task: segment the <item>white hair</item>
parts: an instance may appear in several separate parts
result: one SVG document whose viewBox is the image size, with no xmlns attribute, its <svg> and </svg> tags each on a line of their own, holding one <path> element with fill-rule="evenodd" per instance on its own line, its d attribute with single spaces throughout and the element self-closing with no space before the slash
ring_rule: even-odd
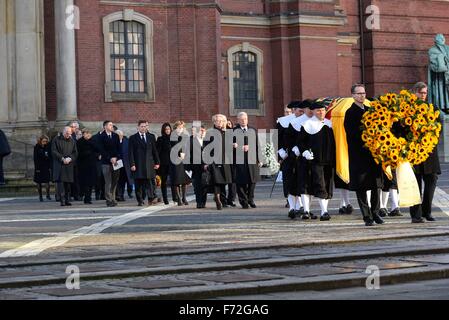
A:
<svg viewBox="0 0 449 320">
<path fill-rule="evenodd" d="M 65 128 L 64 126 L 63 133 L 64 134 L 69 131 L 71 132 L 72 128 L 70 126 L 66 126 Z"/>
<path fill-rule="evenodd" d="M 245 112 L 239 112 L 237 116 L 237 118 L 240 118 L 244 116 L 248 117 L 248 114 Z"/>
</svg>

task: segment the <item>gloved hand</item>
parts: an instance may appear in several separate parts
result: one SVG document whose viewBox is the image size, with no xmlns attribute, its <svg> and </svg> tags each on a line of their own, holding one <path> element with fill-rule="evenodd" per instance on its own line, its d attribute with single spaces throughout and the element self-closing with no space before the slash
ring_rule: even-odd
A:
<svg viewBox="0 0 449 320">
<path fill-rule="evenodd" d="M 288 156 L 288 155 L 284 149 L 280 149 L 278 152 L 279 156 L 283 159 L 285 160 Z"/>
<path fill-rule="evenodd" d="M 295 155 L 298 156 L 300 155 L 300 152 L 297 146 L 296 146 L 292 148 L 292 153 L 293 151 Z"/>
<path fill-rule="evenodd" d="M 313 160 L 314 158 L 314 157 L 313 153 L 308 150 L 307 150 L 305 151 L 304 151 L 302 155 L 303 155 L 303 157 L 307 160 Z"/>
</svg>

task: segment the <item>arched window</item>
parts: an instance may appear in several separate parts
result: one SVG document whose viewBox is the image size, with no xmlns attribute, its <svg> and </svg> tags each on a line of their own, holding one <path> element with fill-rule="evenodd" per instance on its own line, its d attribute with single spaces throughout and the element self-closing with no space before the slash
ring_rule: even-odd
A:
<svg viewBox="0 0 449 320">
<path fill-rule="evenodd" d="M 257 56 L 253 53 L 240 51 L 233 54 L 233 75 L 234 105 L 234 109 L 256 109 L 258 108 L 257 63 Z"/>
<path fill-rule="evenodd" d="M 105 38 L 105 72 L 106 76 L 105 91 L 105 99 L 107 102 L 118 101 L 144 101 L 149 102 L 154 100 L 153 57 L 152 47 L 153 31 L 153 25 L 151 20 L 146 17 L 131 10 L 124 10 L 123 12 L 119 12 L 109 15 L 103 19 L 103 30 Z"/>
<path fill-rule="evenodd" d="M 239 112 L 244 111 L 251 115 L 264 116 L 265 112 L 263 94 L 263 54 L 260 49 L 247 43 L 244 43 L 231 47 L 228 51 L 229 83 L 229 94 L 230 114 L 235 115 Z"/>
</svg>

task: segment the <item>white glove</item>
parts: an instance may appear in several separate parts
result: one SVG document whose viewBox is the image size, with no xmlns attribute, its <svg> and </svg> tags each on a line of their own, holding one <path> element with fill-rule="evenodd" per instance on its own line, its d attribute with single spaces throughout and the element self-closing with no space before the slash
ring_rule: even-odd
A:
<svg viewBox="0 0 449 320">
<path fill-rule="evenodd" d="M 302 155 L 303 155 L 303 157 L 307 160 L 313 160 L 314 158 L 314 157 L 313 153 L 307 150 L 305 151 L 304 151 Z"/>
<path fill-rule="evenodd" d="M 283 159 L 285 160 L 288 156 L 288 155 L 284 149 L 280 149 L 278 152 L 279 156 Z"/>
<path fill-rule="evenodd" d="M 295 154 L 297 156 L 301 155 L 300 154 L 300 152 L 297 146 L 296 146 L 292 148 L 292 150 Z"/>
</svg>

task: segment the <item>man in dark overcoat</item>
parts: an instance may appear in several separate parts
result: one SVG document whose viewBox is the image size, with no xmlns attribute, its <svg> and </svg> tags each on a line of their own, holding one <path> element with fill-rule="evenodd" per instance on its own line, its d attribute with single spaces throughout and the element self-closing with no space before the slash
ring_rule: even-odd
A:
<svg viewBox="0 0 449 320">
<path fill-rule="evenodd" d="M 147 193 L 149 205 L 156 204 L 158 199 L 154 196 L 155 194 L 154 187 L 151 181 L 156 178 L 156 171 L 160 165 L 159 157 L 156 146 L 156 141 L 153 134 L 150 134 L 147 130 L 148 122 L 144 120 L 140 120 L 138 123 L 138 132 L 129 138 L 129 149 L 128 153 L 129 157 L 129 164 L 131 168 L 132 176 L 135 182 L 136 196 L 139 206 L 143 205 L 142 189 L 144 188 Z"/>
<path fill-rule="evenodd" d="M 63 130 L 63 134 L 58 136 L 53 139 L 52 146 L 53 170 L 53 178 L 56 184 L 61 206 L 70 206 L 69 198 L 70 190 L 70 186 L 74 181 L 74 164 L 78 155 L 76 143 L 71 136 L 71 128 L 66 126 Z"/>
</svg>

